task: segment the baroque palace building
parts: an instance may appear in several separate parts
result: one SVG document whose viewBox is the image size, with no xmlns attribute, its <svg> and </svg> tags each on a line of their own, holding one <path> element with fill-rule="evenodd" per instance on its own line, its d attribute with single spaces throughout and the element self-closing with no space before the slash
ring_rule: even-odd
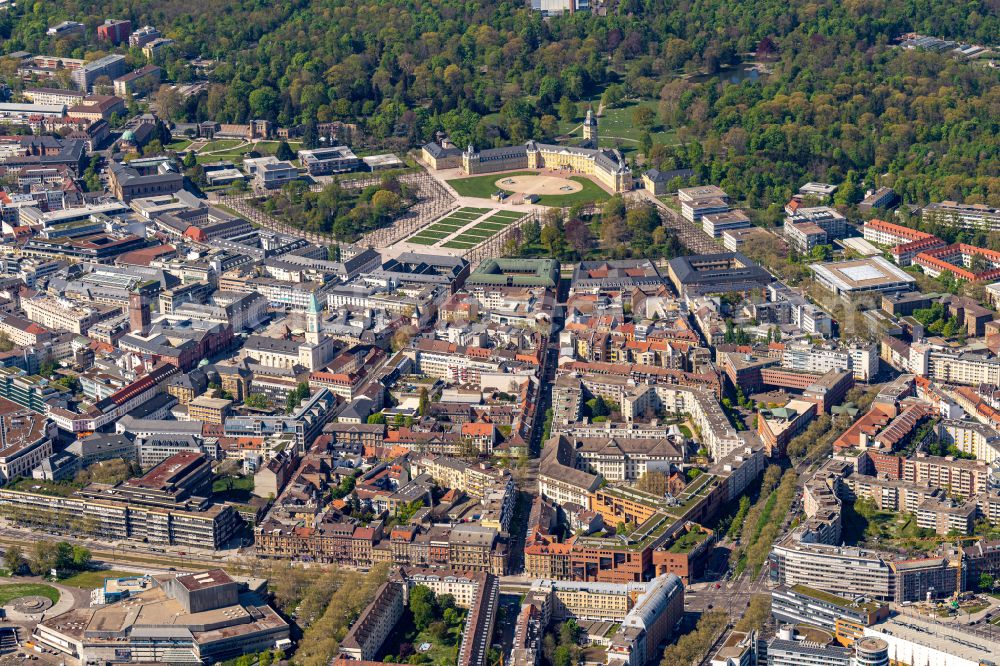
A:
<svg viewBox="0 0 1000 666">
<path fill-rule="evenodd" d="M 630 191 L 633 187 L 631 170 L 618 150 L 598 148 L 597 120 L 589 110 L 584 125 L 585 142 L 587 147 L 581 147 L 541 143 L 531 140 L 522 145 L 480 150 L 471 145 L 462 153 L 462 171 L 469 175 L 486 174 L 518 169 L 562 169 L 593 176 L 614 192 Z"/>
</svg>

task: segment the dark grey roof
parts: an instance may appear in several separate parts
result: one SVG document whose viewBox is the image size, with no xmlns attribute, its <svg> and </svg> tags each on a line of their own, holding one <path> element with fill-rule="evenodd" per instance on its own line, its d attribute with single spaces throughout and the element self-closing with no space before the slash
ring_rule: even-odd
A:
<svg viewBox="0 0 1000 666">
<path fill-rule="evenodd" d="M 660 171 L 654 168 L 646 171 L 644 175 L 654 182 L 659 183 L 667 183 L 676 177 L 685 178 L 692 177 L 695 172 L 691 169 L 679 169 L 667 171 Z"/>
<path fill-rule="evenodd" d="M 502 159 L 525 156 L 527 155 L 527 149 L 526 145 L 516 145 L 480 150 L 478 153 L 481 160 L 487 160 Z"/>
<path fill-rule="evenodd" d="M 371 415 L 373 403 L 370 399 L 361 397 L 354 400 L 344 408 L 338 416 L 340 418 L 346 418 L 357 419 L 363 422 L 367 420 L 368 416 Z"/>
<path fill-rule="evenodd" d="M 159 393 L 139 406 L 129 412 L 128 415 L 136 419 L 143 419 L 163 408 L 169 408 L 177 403 L 177 399 L 167 393 Z"/>
<path fill-rule="evenodd" d="M 741 253 L 734 252 L 705 255 L 694 255 L 675 258 L 669 262 L 671 271 L 679 283 L 686 286 L 693 285 L 710 289 L 714 287 L 722 288 L 726 286 L 756 284 L 765 285 L 773 281 L 773 276 Z M 699 264 L 723 262 L 728 262 L 723 268 L 698 268 Z"/>
<path fill-rule="evenodd" d="M 436 159 L 452 156 L 457 156 L 461 154 L 461 150 L 455 147 L 449 148 L 445 148 L 433 141 L 424 145 L 423 148 L 426 152 Z"/>
<path fill-rule="evenodd" d="M 294 341 L 281 339 L 272 338 L 260 335 L 251 335 L 245 340 L 244 349 L 280 353 L 287 354 L 297 354 L 300 344 Z"/>
<path fill-rule="evenodd" d="M 187 373 L 180 373 L 173 376 L 167 380 L 167 385 L 176 387 L 189 388 L 200 394 L 207 388 L 208 380 L 203 370 L 195 369 Z"/>
<path fill-rule="evenodd" d="M 600 477 L 576 468 L 574 465 L 576 457 L 572 442 L 564 436 L 558 436 L 545 443 L 540 460 L 540 473 L 586 490 L 595 490 L 600 482 Z"/>
</svg>

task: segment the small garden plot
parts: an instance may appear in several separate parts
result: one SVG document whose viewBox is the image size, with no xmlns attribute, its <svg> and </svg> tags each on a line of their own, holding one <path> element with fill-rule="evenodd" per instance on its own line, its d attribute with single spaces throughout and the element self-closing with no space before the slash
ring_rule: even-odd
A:
<svg viewBox="0 0 1000 666">
<path fill-rule="evenodd" d="M 484 239 L 493 236 L 496 232 L 484 230 L 476 230 L 470 229 L 456 236 L 455 240 L 467 240 Z"/>
<path fill-rule="evenodd" d="M 500 224 L 506 226 L 514 223 L 523 218 L 498 217 L 494 216 L 485 219 L 487 220 L 484 221 L 495 224 Z"/>
<path fill-rule="evenodd" d="M 437 238 L 439 239 L 444 238 L 452 234 L 454 231 L 444 230 L 438 231 L 434 230 L 428 229 L 414 235 L 416 236 Z"/>
<path fill-rule="evenodd" d="M 522 218 L 517 218 L 497 217 L 493 216 L 485 219 L 484 222 L 485 223 L 498 225 L 506 227 L 520 220 Z"/>
<path fill-rule="evenodd" d="M 478 245 L 484 242 L 489 237 L 458 237 L 447 242 L 452 243 L 464 244 L 471 247 Z"/>
<path fill-rule="evenodd" d="M 245 144 L 248 142 L 237 139 L 220 139 L 211 141 L 202 148 L 200 152 L 212 152 L 223 151 L 234 148 Z"/>
<path fill-rule="evenodd" d="M 486 230 L 496 232 L 506 228 L 507 224 L 501 224 L 488 222 L 484 222 L 475 226 L 470 230 Z"/>
</svg>

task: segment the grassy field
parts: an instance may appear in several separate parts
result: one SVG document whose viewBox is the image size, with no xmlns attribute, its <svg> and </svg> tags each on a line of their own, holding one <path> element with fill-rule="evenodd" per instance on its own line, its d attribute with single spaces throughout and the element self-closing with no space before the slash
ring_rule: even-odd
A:
<svg viewBox="0 0 1000 666">
<path fill-rule="evenodd" d="M 123 578 L 141 576 L 139 573 L 117 570 L 96 570 L 94 571 L 87 571 L 78 573 L 59 582 L 65 585 L 85 589 L 92 589 L 103 586 L 106 578 Z"/>
<path fill-rule="evenodd" d="M 562 207 L 569 206 L 581 202 L 601 202 L 609 199 L 611 195 L 587 178 L 577 176 L 573 176 L 568 179 L 580 183 L 583 187 L 581 191 L 562 195 L 544 195 L 539 198 L 538 204 L 543 206 Z"/>
<path fill-rule="evenodd" d="M 501 174 L 490 174 L 486 175 L 455 179 L 447 181 L 460 195 L 481 198 L 489 198 L 499 189 L 495 183 L 500 178 Z M 538 171 L 521 171 L 523 172 L 506 173 L 501 175 L 506 177 L 517 176 L 538 175 Z M 462 208 L 461 212 L 473 212 L 479 209 L 483 214 L 490 209 Z"/>
<path fill-rule="evenodd" d="M 255 150 L 263 155 L 273 155 L 276 153 L 280 143 L 279 141 L 259 141 L 254 146 L 254 150 Z M 300 142 L 289 141 L 288 144 L 292 151 L 296 152 L 302 148 L 302 143 Z"/>
<path fill-rule="evenodd" d="M 180 151 L 185 150 L 191 145 L 192 141 L 187 139 L 179 139 L 181 140 L 174 141 L 166 145 L 165 148 L 169 150 Z"/>
<path fill-rule="evenodd" d="M 219 139 L 208 142 L 199 152 L 223 151 L 235 148 L 245 143 L 244 141 L 237 139 Z"/>
<path fill-rule="evenodd" d="M 244 157 L 243 152 L 229 152 L 225 153 L 205 154 L 200 153 L 196 154 L 196 159 L 197 163 L 202 164 L 228 161 L 238 165 L 242 164 Z"/>
<path fill-rule="evenodd" d="M 471 229 L 478 230 L 496 232 L 501 230 L 510 224 L 502 224 L 486 222 L 482 222 Z"/>
<path fill-rule="evenodd" d="M 213 481 L 213 492 L 224 492 L 228 490 L 253 490 L 254 484 L 254 480 L 252 476 L 224 476 L 218 478 Z"/>
<path fill-rule="evenodd" d="M 605 148 L 621 148 L 624 153 L 637 150 L 643 130 L 632 123 L 632 114 L 635 108 L 642 106 L 650 108 L 655 114 L 656 121 L 650 133 L 654 143 L 671 145 L 677 143 L 676 131 L 664 128 L 660 123 L 658 116 L 659 100 L 652 99 L 630 100 L 617 107 L 605 109 L 603 115 L 598 118 L 599 146 Z M 569 123 L 559 122 L 559 132 L 566 134 L 571 132 L 582 140 L 582 132 L 580 126 L 584 117 L 582 114 Z M 598 108 L 595 102 L 594 109 Z"/>
<path fill-rule="evenodd" d="M 55 588 L 49 585 L 34 583 L 12 583 L 0 585 L 0 605 L 4 605 L 17 598 L 28 596 L 38 596 L 45 597 L 51 600 L 54 604 L 58 602 L 60 595 L 59 591 Z"/>
<path fill-rule="evenodd" d="M 450 235 L 454 231 L 449 231 L 447 230 L 443 231 L 427 229 L 414 236 L 442 239 Z"/>
<path fill-rule="evenodd" d="M 248 502 L 250 500 L 254 486 L 254 480 L 253 476 L 235 476 L 227 475 L 213 480 L 213 496 L 218 501 Z"/>
<path fill-rule="evenodd" d="M 583 189 L 578 192 L 563 194 L 544 195 L 539 198 L 538 204 L 546 206 L 561 207 L 572 205 L 579 202 L 599 202 L 608 199 L 610 195 L 590 180 L 579 176 L 571 176 L 569 179 L 581 184 Z M 500 174 L 490 174 L 481 176 L 457 179 L 447 181 L 460 195 L 481 198 L 488 198 L 499 189 L 496 185 L 496 181 L 500 178 Z M 515 176 L 538 175 L 538 172 L 525 171 L 501 174 L 506 177 Z"/>
</svg>

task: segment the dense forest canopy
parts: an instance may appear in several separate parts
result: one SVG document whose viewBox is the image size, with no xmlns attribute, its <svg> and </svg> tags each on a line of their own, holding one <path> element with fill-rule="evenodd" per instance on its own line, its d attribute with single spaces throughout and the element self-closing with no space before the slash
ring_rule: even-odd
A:
<svg viewBox="0 0 1000 666">
<path fill-rule="evenodd" d="M 135 27 L 151 23 L 178 43 L 162 63 L 174 81 L 193 78 L 187 58 L 200 56 L 219 60 L 206 93 L 169 108 L 175 119 L 238 122 L 261 116 L 285 125 L 340 120 L 358 122 L 376 140 L 398 137 L 415 144 L 443 129 L 460 144 L 492 145 L 550 135 L 561 106 L 598 98 L 611 86 L 619 97 L 659 99 L 658 128 L 677 131 L 678 144 L 656 145 L 645 151 L 656 166 L 692 166 L 701 180 L 718 183 L 752 207 L 773 211 L 806 178 L 842 183 L 841 203 L 853 203 L 874 183 L 894 185 L 909 202 L 953 198 L 1000 204 L 1000 72 L 943 55 L 892 48 L 889 42 L 908 31 L 989 44 L 1000 42 L 1000 1 L 862 0 L 805 2 L 710 0 L 623 0 L 611 3 L 607 17 L 579 13 L 545 21 L 522 2 L 462 2 L 458 0 L 232 0 L 94 1 L 72 0 L 60 3 L 21 3 L 0 17 L 2 49 L 82 57 L 102 48 L 96 41 L 51 40 L 44 30 L 62 19 L 81 20 L 92 30 L 106 17 L 129 18 Z M 767 55 L 773 74 L 738 86 L 684 77 L 686 73 L 716 71 L 758 53 Z"/>
</svg>

